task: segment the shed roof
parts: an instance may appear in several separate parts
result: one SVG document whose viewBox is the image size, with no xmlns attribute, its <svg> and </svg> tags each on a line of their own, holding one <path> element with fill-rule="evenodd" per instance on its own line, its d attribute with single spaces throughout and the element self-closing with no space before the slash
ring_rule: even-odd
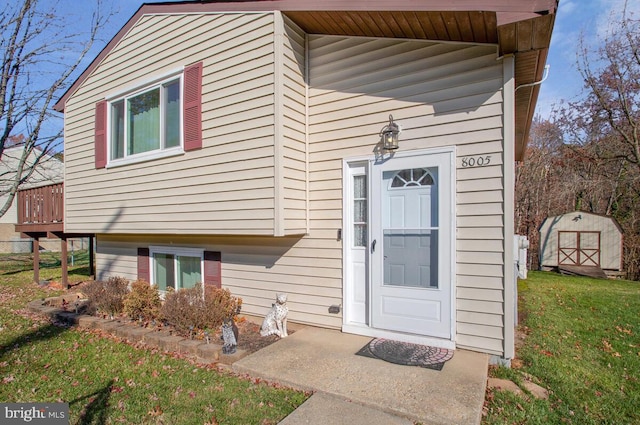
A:
<svg viewBox="0 0 640 425">
<path fill-rule="evenodd" d="M 54 106 L 55 111 L 63 111 L 67 100 L 144 14 L 164 14 L 259 11 L 281 11 L 308 34 L 320 34 L 456 41 L 497 44 L 500 56 L 513 54 L 515 58 L 515 85 L 523 87 L 515 93 L 515 121 L 516 159 L 521 160 L 524 154 L 539 92 L 539 85 L 523 86 L 538 81 L 542 78 L 559 0 L 432 0 L 428 1 L 406 0 L 296 0 L 257 0 L 251 1 L 235 0 L 172 2 L 143 4 L 99 54 Z"/>
<path fill-rule="evenodd" d="M 620 234 L 624 233 L 622 228 L 618 222 L 614 217 L 603 214 L 596 213 L 578 210 L 568 212 L 561 214 L 553 216 L 549 216 L 545 218 L 539 226 L 538 231 L 541 231 L 545 224 L 549 221 L 553 222 L 560 218 L 570 215 L 579 215 L 583 214 L 601 217 L 611 220 L 612 222 L 618 230 Z"/>
</svg>

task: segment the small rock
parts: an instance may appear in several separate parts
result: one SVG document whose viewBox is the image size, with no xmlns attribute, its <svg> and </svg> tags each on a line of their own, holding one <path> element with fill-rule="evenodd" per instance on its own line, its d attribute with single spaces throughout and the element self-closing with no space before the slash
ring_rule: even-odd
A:
<svg viewBox="0 0 640 425">
<path fill-rule="evenodd" d="M 488 378 L 487 385 L 490 388 L 500 390 L 509 391 L 515 394 L 520 396 L 524 395 L 524 394 L 520 387 L 510 380 L 497 378 Z"/>
<path fill-rule="evenodd" d="M 549 396 L 548 390 L 532 382 L 528 381 L 524 381 L 523 385 L 535 398 L 540 399 L 547 400 Z"/>
</svg>

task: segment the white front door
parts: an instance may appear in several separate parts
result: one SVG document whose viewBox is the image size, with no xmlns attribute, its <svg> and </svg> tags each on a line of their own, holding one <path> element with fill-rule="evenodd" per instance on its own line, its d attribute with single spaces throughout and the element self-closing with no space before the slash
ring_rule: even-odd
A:
<svg viewBox="0 0 640 425">
<path fill-rule="evenodd" d="M 371 266 L 370 299 L 372 328 L 442 338 L 451 339 L 452 294 L 453 200 L 454 192 L 452 172 L 453 151 L 436 153 L 413 154 L 409 156 L 398 155 L 384 162 L 371 164 L 371 224 L 369 248 Z"/>
</svg>

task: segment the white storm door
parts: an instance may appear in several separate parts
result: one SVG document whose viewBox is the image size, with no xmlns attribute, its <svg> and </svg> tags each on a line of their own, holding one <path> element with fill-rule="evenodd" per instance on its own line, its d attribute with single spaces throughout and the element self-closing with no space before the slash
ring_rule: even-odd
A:
<svg viewBox="0 0 640 425">
<path fill-rule="evenodd" d="M 452 293 L 453 200 L 452 151 L 392 158 L 382 164 L 373 164 L 372 219 L 370 248 L 371 260 L 371 319 L 373 328 L 451 339 Z"/>
</svg>

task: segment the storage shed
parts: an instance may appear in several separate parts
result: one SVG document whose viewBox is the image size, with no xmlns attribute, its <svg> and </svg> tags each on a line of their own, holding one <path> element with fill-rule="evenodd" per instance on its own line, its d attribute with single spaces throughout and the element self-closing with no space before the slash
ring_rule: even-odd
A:
<svg viewBox="0 0 640 425">
<path fill-rule="evenodd" d="M 585 266 L 598 267 L 607 272 L 618 272 L 622 270 L 623 233 L 621 228 L 615 219 L 611 217 L 582 211 L 574 211 L 560 215 L 547 217 L 540 226 L 540 269 L 548 270 L 563 266 Z"/>
</svg>

